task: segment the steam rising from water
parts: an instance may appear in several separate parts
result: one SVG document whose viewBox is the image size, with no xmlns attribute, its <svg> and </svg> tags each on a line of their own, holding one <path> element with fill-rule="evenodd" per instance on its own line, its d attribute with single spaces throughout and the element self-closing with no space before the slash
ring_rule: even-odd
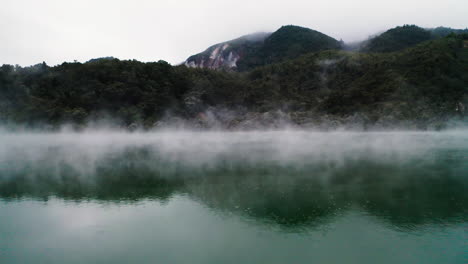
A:
<svg viewBox="0 0 468 264">
<path fill-rule="evenodd" d="M 225 170 L 266 165 L 276 167 L 287 168 L 293 171 L 310 166 L 325 166 L 329 169 L 342 167 L 352 162 L 365 161 L 383 164 L 404 164 L 422 159 L 426 162 L 431 162 L 437 159 L 438 150 L 449 149 L 453 151 L 464 151 L 468 145 L 468 136 L 464 131 L 439 133 L 429 132 L 354 133 L 350 132 L 323 133 L 299 131 L 275 131 L 269 132 L 174 132 L 144 133 L 91 132 L 81 133 L 29 134 L 0 134 L 2 145 L 0 149 L 0 179 L 4 179 L 23 170 L 40 171 L 46 168 L 51 176 L 59 177 L 66 171 L 71 171 L 80 177 L 89 179 L 99 173 L 99 169 L 117 158 L 121 158 L 118 166 L 134 166 L 136 170 L 144 167 L 155 173 L 158 177 L 177 177 L 181 169 L 207 171 L 221 168 Z M 325 169 L 312 177 L 320 177 L 329 170 Z M 192 177 L 192 173 L 183 177 Z M 28 175 L 34 177 L 35 172 Z"/>
<path fill-rule="evenodd" d="M 236 213 L 264 221 L 272 221 L 287 227 L 317 224 L 348 208 L 358 207 L 399 227 L 446 219 L 454 221 L 466 221 L 468 198 L 468 134 L 464 131 L 440 132 L 376 132 L 372 133 L 342 132 L 327 133 L 299 131 L 241 132 L 181 132 L 127 133 L 95 131 L 82 133 L 28 134 L 0 134 L 0 199 L 15 199 L 25 197 L 47 199 L 51 196 L 74 200 L 93 199 L 116 202 L 150 199 L 166 200 L 177 194 L 184 194 L 210 207 Z"/>
</svg>

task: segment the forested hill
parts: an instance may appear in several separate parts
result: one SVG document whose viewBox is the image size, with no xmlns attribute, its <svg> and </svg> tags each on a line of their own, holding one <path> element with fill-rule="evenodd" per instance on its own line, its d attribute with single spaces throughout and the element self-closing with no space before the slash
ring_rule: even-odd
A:
<svg viewBox="0 0 468 264">
<path fill-rule="evenodd" d="M 0 67 L 0 123 L 4 125 L 19 125 L 29 127 L 55 128 L 67 123 L 80 128 L 98 120 L 110 120 L 121 127 L 138 128 L 149 128 L 186 125 L 192 127 L 234 129 L 272 128 L 286 125 L 327 129 L 339 127 L 427 129 L 445 128 L 452 122 L 466 122 L 466 107 L 468 103 L 468 35 L 453 34 L 446 37 L 429 40 L 412 47 L 391 53 L 366 53 L 337 50 L 320 50 L 278 63 L 268 64 L 243 73 L 190 68 L 183 65 L 172 66 L 165 62 L 145 63 L 134 61 L 122 61 L 111 58 L 93 60 L 86 63 L 66 63 L 53 67 L 43 64 L 27 67 L 4 65 Z"/>
<path fill-rule="evenodd" d="M 371 39 L 366 43 L 364 45 L 362 50 L 370 52 L 389 52 L 401 50 L 431 39 L 432 35 L 430 31 L 424 29 L 414 25 L 405 25 L 405 26 L 393 28 Z"/>
<path fill-rule="evenodd" d="M 433 39 L 444 37 L 450 34 L 461 34 L 468 33 L 468 29 L 460 30 L 462 29 L 455 29 L 444 27 L 439 27 L 431 29 L 426 29 L 413 25 L 404 25 L 389 30 L 366 41 L 361 44 L 361 51 L 372 52 L 390 52 L 402 50 L 406 48 L 411 47 L 420 43 Z"/>
<path fill-rule="evenodd" d="M 201 53 L 191 56 L 186 60 L 184 64 L 189 67 L 239 71 L 240 72 L 252 70 L 253 68 L 261 66 L 293 59 L 312 52 L 316 52 L 324 50 L 351 50 L 365 52 L 390 52 L 399 51 L 416 45 L 425 41 L 432 40 L 444 37 L 450 34 L 468 34 L 468 29 L 456 29 L 445 27 L 441 27 L 425 29 L 414 25 L 406 25 L 395 27 L 361 42 L 349 44 L 337 40 L 320 32 L 307 28 L 291 25 L 282 27 L 273 33 L 257 33 L 241 37 L 237 39 L 213 45 Z"/>
<path fill-rule="evenodd" d="M 291 25 L 282 27 L 273 33 L 259 33 L 245 36 L 231 41 L 221 43 L 210 47 L 203 52 L 192 56 L 186 60 L 185 65 L 197 68 L 224 69 L 243 71 L 251 70 L 256 67 L 295 58 L 308 53 L 324 50 L 341 49 L 343 44 L 335 39 L 320 32 L 307 28 Z"/>
</svg>

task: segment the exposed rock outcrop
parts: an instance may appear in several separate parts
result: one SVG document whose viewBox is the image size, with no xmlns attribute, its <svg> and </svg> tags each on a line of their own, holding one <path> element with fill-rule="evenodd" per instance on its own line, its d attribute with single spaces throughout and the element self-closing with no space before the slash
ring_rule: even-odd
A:
<svg viewBox="0 0 468 264">
<path fill-rule="evenodd" d="M 213 45 L 203 52 L 190 57 L 183 63 L 188 67 L 197 68 L 220 69 L 232 70 L 237 68 L 237 64 L 238 60 L 262 44 L 265 39 L 271 33 L 255 33 L 249 35 L 243 36 L 237 39 Z"/>
</svg>

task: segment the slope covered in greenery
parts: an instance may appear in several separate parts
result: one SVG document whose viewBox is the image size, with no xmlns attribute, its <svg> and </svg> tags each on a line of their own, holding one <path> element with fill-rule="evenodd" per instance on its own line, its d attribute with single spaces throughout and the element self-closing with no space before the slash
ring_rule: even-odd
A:
<svg viewBox="0 0 468 264">
<path fill-rule="evenodd" d="M 296 60 L 277 65 L 273 65 L 255 70 L 250 74 L 253 82 L 266 83 L 272 79 L 270 90 L 277 92 L 270 95 L 269 102 L 273 96 L 277 102 L 289 101 L 294 102 L 302 102 L 291 104 L 296 107 L 300 105 L 302 111 L 307 111 L 344 117 L 357 112 L 364 114 L 368 122 L 373 123 L 383 119 L 394 120 L 410 120 L 423 123 L 438 119 L 441 120 L 455 114 L 455 109 L 458 102 L 466 102 L 468 91 L 468 62 L 467 49 L 463 47 L 462 37 L 437 40 L 425 43 L 399 53 L 368 54 L 336 51 L 318 53 L 307 55 Z"/>
<path fill-rule="evenodd" d="M 366 43 L 362 49 L 363 51 L 372 52 L 391 52 L 401 50 L 431 39 L 432 37 L 430 32 L 424 29 L 414 25 L 405 25 L 403 26 L 394 28 L 387 31 L 371 39 Z"/>
<path fill-rule="evenodd" d="M 450 34 L 468 34 L 468 28 L 464 29 L 455 29 L 447 27 L 439 27 L 428 30 L 431 32 L 432 36 L 436 38 L 439 37 L 444 37 Z"/>
<path fill-rule="evenodd" d="M 68 123 L 80 126 L 96 120 L 110 117 L 121 126 L 139 126 L 150 128 L 170 119 L 187 120 L 202 127 L 247 128 L 257 123 L 268 125 L 280 119 L 289 124 L 305 126 L 332 126 L 356 123 L 365 127 L 390 127 L 397 124 L 401 127 L 414 128 L 428 128 L 443 127 L 448 120 L 464 118 L 463 108 L 468 104 L 468 35 L 452 35 L 447 37 L 425 42 L 403 51 L 390 53 L 365 53 L 328 50 L 310 53 L 291 60 L 256 68 L 245 73 L 241 73 L 189 68 L 183 65 L 174 67 L 164 62 L 146 63 L 113 59 L 97 60 L 86 63 L 66 63 L 53 67 L 42 64 L 25 68 L 8 65 L 0 66 L 0 122 L 34 126 L 46 124 L 53 127 Z"/>
<path fill-rule="evenodd" d="M 340 49 L 342 44 L 333 38 L 317 31 L 301 27 L 289 25 L 282 27 L 265 39 L 263 45 L 254 53 L 249 54 L 249 56 L 245 56 L 239 61 L 238 66 L 240 70 L 248 70 L 263 65 L 280 62 L 286 60 L 296 58 L 307 53 L 316 52 L 323 50 Z"/>
<path fill-rule="evenodd" d="M 184 64 L 191 67 L 217 69 L 228 70 L 237 68 L 236 62 L 241 58 L 256 56 L 256 54 L 263 44 L 264 40 L 272 33 L 263 33 L 261 32 L 248 35 L 232 40 L 214 45 L 202 52 L 191 56 L 186 60 Z"/>
<path fill-rule="evenodd" d="M 187 87 L 171 65 L 165 62 L 151 63 L 143 63 L 135 61 L 120 61 L 116 59 L 110 60 L 99 60 L 86 63 L 67 63 L 54 67 L 49 67 L 43 64 L 25 68 L 3 65 L 0 69 L 0 105 L 1 111 L 0 120 L 6 120 L 23 123 L 48 123 L 55 124 L 67 122 L 74 122 L 79 123 L 87 121 L 93 117 L 108 113 L 126 123 L 143 121 L 158 117 L 164 109 L 178 99 L 177 95 L 182 94 Z"/>
<path fill-rule="evenodd" d="M 185 63 L 188 66 L 199 68 L 222 69 L 234 69 L 240 71 L 247 71 L 259 66 L 279 62 L 297 57 L 311 52 L 315 52 L 323 50 L 338 49 L 342 48 L 342 43 L 324 34 L 317 31 L 302 27 L 289 25 L 282 27 L 273 33 L 258 33 L 241 37 L 237 39 L 213 45 L 203 52 L 189 57 Z"/>
</svg>

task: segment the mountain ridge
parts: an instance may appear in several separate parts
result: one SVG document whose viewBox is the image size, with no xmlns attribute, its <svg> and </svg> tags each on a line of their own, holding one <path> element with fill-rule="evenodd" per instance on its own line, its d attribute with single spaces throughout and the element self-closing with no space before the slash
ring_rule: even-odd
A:
<svg viewBox="0 0 468 264">
<path fill-rule="evenodd" d="M 407 129 L 440 129 L 450 127 L 453 122 L 468 124 L 467 106 L 468 100 L 468 34 L 454 34 L 443 37 L 434 38 L 397 51 L 389 52 L 360 52 L 337 49 L 328 49 L 300 54 L 291 59 L 287 58 L 239 72 L 187 67 L 183 65 L 173 66 L 164 61 L 145 63 L 134 60 L 122 60 L 110 58 L 91 60 L 85 63 L 73 62 L 50 67 L 44 63 L 29 67 L 6 65 L 0 66 L 0 123 L 30 127 L 60 128 L 64 123 L 80 128 L 101 120 L 110 120 L 117 125 L 131 129 L 138 127 L 146 129 L 183 126 L 192 128 L 249 129 L 292 127 L 310 127 L 320 129 L 333 129 L 338 127 L 368 129 L 390 128 Z"/>
<path fill-rule="evenodd" d="M 229 41 L 219 43 L 212 46 L 200 53 L 190 56 L 184 63 L 187 67 L 231 70 L 246 71 L 258 66 L 281 61 L 287 59 L 295 58 L 305 53 L 318 51 L 328 49 L 340 48 L 341 44 L 336 40 L 320 32 L 310 29 L 297 26 L 290 25 L 284 26 L 272 33 L 262 33 L 262 35 L 254 40 L 246 39 L 253 34 L 248 35 Z"/>
<path fill-rule="evenodd" d="M 187 67 L 223 70 L 248 71 L 256 67 L 295 58 L 308 53 L 327 49 L 360 51 L 365 52 L 391 52 L 400 50 L 411 47 L 425 41 L 432 40 L 438 38 L 444 37 L 452 33 L 457 34 L 461 34 L 468 33 L 468 29 L 455 29 L 441 26 L 434 28 L 422 28 L 415 25 L 406 24 L 402 26 L 398 26 L 371 37 L 367 40 L 361 41 L 351 45 L 346 44 L 341 40 L 339 41 L 322 33 L 308 28 L 291 25 L 283 26 L 276 31 L 271 33 L 263 33 L 262 38 L 255 41 L 247 41 L 241 42 L 244 38 L 251 35 L 246 35 L 230 41 L 222 42 L 211 46 L 203 52 L 190 56 L 184 63 Z M 304 40 L 297 37 L 303 35 L 308 35 L 309 39 Z"/>
</svg>

